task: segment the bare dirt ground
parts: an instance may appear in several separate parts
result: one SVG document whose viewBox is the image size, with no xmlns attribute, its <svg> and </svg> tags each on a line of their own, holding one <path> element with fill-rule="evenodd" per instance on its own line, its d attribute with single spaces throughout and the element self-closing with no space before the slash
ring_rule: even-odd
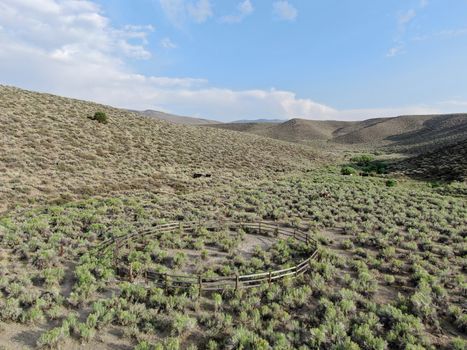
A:
<svg viewBox="0 0 467 350">
<path fill-rule="evenodd" d="M 25 325 L 14 323 L 12 324 L 3 324 L 0 333 L 0 349 L 10 350 L 25 349 L 37 349 L 36 343 L 42 333 L 52 328 L 47 325 L 37 326 Z M 89 343 L 81 344 L 76 340 L 68 338 L 58 349 L 82 350 L 86 349 L 103 350 L 127 350 L 135 348 L 133 343 L 128 339 L 123 336 L 122 330 L 117 327 L 111 326 L 100 333 L 92 340 Z"/>
<path fill-rule="evenodd" d="M 0 349 L 10 350 L 23 349 L 37 349 L 36 344 L 41 334 L 60 324 L 57 321 L 35 325 L 31 325 L 15 323 L 5 323 L 0 325 Z M 81 344 L 76 340 L 72 338 L 68 338 L 60 347 L 60 349 L 81 350 L 87 349 L 102 350 L 122 350 L 133 349 L 134 345 L 131 340 L 125 337 L 123 331 L 120 327 L 113 326 L 109 326 L 88 343 Z M 256 247 L 266 250 L 272 246 L 277 238 L 263 236 L 252 234 L 246 234 L 243 240 L 235 250 L 239 254 L 248 259 L 252 257 Z M 70 261 L 65 268 L 65 275 L 61 285 L 61 294 L 68 298 L 74 285 L 74 272 L 75 264 Z M 209 258 L 205 263 L 210 266 L 226 262 L 229 258 L 229 254 L 213 247 L 206 247 L 209 253 Z M 172 253 L 179 251 L 184 251 L 188 257 L 188 261 L 194 261 L 200 257 L 200 251 L 184 249 L 186 250 L 173 250 Z M 80 310 L 80 320 L 83 321 L 91 310 Z M 182 269 L 187 273 L 195 268 L 195 264 L 188 264 Z"/>
</svg>

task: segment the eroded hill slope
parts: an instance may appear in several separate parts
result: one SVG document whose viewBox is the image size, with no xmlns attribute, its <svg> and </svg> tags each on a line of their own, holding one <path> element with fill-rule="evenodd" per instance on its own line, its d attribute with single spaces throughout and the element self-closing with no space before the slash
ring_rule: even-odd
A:
<svg viewBox="0 0 467 350">
<path fill-rule="evenodd" d="M 402 172 L 408 175 L 418 178 L 423 178 L 439 180 L 453 181 L 463 181 L 467 180 L 467 140 L 465 140 L 445 147 L 441 147 L 433 151 L 421 154 L 417 156 L 406 159 L 394 165 L 394 169 Z"/>
<path fill-rule="evenodd" d="M 467 139 L 467 114 L 451 114 L 449 115 L 435 115 L 403 116 L 391 118 L 380 118 L 354 122 L 334 121 L 321 121 L 298 119 L 292 119 L 286 122 L 278 124 L 247 123 L 241 124 L 226 124 L 212 125 L 213 127 L 246 132 L 291 142 L 308 143 L 314 141 L 327 141 L 339 144 L 368 147 L 382 147 L 403 152 L 418 153 L 432 150 L 437 147 L 451 144 Z"/>
</svg>

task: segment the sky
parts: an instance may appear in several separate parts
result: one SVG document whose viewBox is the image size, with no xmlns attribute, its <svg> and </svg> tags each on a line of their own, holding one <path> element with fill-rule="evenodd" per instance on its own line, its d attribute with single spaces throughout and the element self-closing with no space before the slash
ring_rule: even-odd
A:
<svg viewBox="0 0 467 350">
<path fill-rule="evenodd" d="M 263 118 L 290 118 L 354 120 L 412 114 L 467 112 L 467 0 L 131 0 L 0 0 L 0 84 L 99 102 L 119 107 L 142 110 L 151 109 L 183 115 L 226 121 Z"/>
</svg>

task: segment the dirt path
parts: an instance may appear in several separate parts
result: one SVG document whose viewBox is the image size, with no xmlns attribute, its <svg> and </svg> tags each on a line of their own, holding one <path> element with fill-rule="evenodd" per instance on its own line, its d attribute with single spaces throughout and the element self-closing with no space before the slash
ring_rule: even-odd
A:
<svg viewBox="0 0 467 350">
<path fill-rule="evenodd" d="M 266 250 L 270 248 L 274 244 L 277 239 L 272 237 L 263 236 L 251 234 L 246 234 L 244 239 L 238 248 L 238 250 L 246 259 L 251 258 L 257 246 L 262 250 Z"/>
</svg>

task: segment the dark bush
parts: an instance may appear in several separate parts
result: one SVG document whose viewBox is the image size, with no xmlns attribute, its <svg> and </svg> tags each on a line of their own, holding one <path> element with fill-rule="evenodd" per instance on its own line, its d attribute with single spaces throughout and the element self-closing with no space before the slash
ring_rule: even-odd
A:
<svg viewBox="0 0 467 350">
<path fill-rule="evenodd" d="M 383 174 L 386 173 L 387 169 L 387 164 L 384 162 L 380 161 L 376 161 L 374 162 L 368 166 L 369 170 L 368 168 L 369 171 L 374 171 L 379 174 Z"/>
<path fill-rule="evenodd" d="M 392 179 L 388 179 L 386 182 L 386 186 L 388 187 L 392 187 L 396 186 L 397 183 L 396 180 Z"/>
<path fill-rule="evenodd" d="M 108 119 L 106 113 L 101 111 L 96 111 L 98 112 L 95 112 L 94 116 L 90 117 L 91 120 L 94 120 L 99 122 L 100 123 L 106 124 L 108 123 Z"/>
<path fill-rule="evenodd" d="M 372 173 L 382 174 L 386 173 L 387 165 L 384 161 L 374 160 L 374 156 L 372 155 L 363 154 L 363 155 L 356 156 L 351 158 L 352 166 L 357 168 L 363 172 L 367 176 Z"/>
</svg>

